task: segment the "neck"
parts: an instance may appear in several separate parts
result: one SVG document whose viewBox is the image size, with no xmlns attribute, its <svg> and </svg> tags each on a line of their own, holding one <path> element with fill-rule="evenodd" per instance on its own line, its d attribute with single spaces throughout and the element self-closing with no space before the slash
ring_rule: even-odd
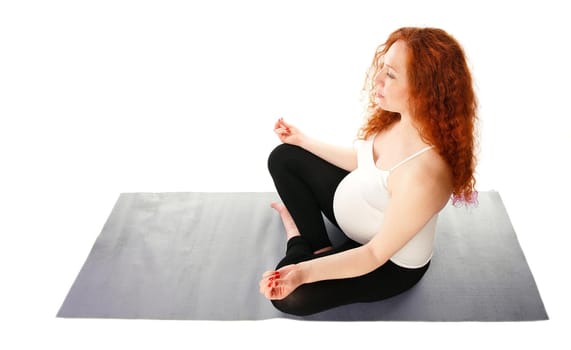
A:
<svg viewBox="0 0 571 350">
<path fill-rule="evenodd" d="M 407 143 L 411 143 L 415 144 L 418 142 L 424 142 L 419 129 L 415 122 L 410 115 L 401 114 L 401 119 L 395 124 L 394 129 L 396 133 L 402 140 L 406 140 Z"/>
<path fill-rule="evenodd" d="M 413 124 L 413 119 L 410 113 L 406 112 L 401 112 L 400 114 L 401 118 L 400 121 L 409 124 Z"/>
<path fill-rule="evenodd" d="M 402 113 L 401 116 L 400 120 L 398 123 L 400 128 L 418 131 L 416 124 L 410 114 L 406 113 Z"/>
</svg>

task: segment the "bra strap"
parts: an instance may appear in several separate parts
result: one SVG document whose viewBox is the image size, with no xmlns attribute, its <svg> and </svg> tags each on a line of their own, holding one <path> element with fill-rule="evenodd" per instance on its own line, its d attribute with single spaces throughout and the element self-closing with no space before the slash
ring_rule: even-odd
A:
<svg viewBox="0 0 571 350">
<path fill-rule="evenodd" d="M 391 172 L 393 171 L 400 166 L 416 157 L 429 150 L 435 147 L 433 146 L 428 146 L 406 158 L 394 166 L 389 169 L 388 171 Z"/>
</svg>

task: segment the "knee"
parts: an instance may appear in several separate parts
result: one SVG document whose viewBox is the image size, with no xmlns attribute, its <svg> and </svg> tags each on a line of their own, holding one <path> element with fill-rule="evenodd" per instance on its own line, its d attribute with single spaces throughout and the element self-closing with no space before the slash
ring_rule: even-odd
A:
<svg viewBox="0 0 571 350">
<path fill-rule="evenodd" d="M 267 165 L 269 170 L 271 174 L 281 171 L 287 163 L 296 158 L 296 154 L 301 150 L 299 147 L 284 143 L 277 146 L 269 155 Z"/>
<path fill-rule="evenodd" d="M 296 316 L 307 316 L 313 313 L 315 313 L 308 309 L 306 305 L 301 301 L 291 295 L 281 300 L 273 300 L 271 301 L 275 308 L 280 311 L 284 313 L 289 314 Z"/>
<path fill-rule="evenodd" d="M 271 301 L 275 308 L 284 313 L 285 313 L 297 316 L 308 316 L 322 311 L 327 308 L 324 296 L 320 291 L 315 289 L 316 284 L 305 284 L 300 286 L 285 298 L 280 300 L 273 300 Z"/>
</svg>

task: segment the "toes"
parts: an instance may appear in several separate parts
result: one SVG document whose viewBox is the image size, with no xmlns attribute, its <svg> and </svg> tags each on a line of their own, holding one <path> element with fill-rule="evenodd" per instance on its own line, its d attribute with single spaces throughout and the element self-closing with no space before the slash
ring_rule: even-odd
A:
<svg viewBox="0 0 571 350">
<path fill-rule="evenodd" d="M 281 203 L 276 202 L 272 202 L 271 205 L 271 207 L 280 213 L 282 213 L 285 208 L 285 206 Z"/>
</svg>

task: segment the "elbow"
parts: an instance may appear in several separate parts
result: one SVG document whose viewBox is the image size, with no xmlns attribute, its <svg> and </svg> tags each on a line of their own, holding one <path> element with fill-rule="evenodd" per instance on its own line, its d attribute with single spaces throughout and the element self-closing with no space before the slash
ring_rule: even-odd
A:
<svg viewBox="0 0 571 350">
<path fill-rule="evenodd" d="M 374 270 L 386 263 L 389 259 L 390 257 L 386 256 L 383 252 L 378 249 L 370 242 L 366 244 L 363 247 L 366 251 L 367 256 L 371 266 L 371 270 Z"/>
</svg>

